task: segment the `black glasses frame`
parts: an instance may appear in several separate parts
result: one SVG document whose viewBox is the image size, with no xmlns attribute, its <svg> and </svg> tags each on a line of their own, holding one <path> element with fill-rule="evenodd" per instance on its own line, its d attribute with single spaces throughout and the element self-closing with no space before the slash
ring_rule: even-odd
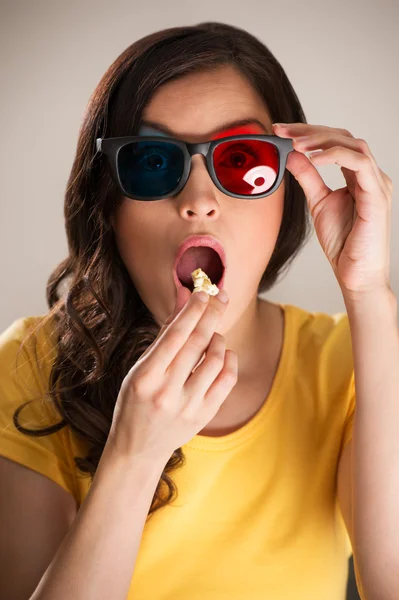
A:
<svg viewBox="0 0 399 600">
<path fill-rule="evenodd" d="M 96 138 L 96 144 L 97 152 L 101 152 L 107 156 L 114 180 L 124 195 L 132 199 L 143 201 L 156 201 L 176 195 L 183 189 L 188 179 L 191 169 L 191 157 L 196 154 L 202 154 L 205 158 L 208 172 L 215 186 L 225 194 L 235 198 L 241 198 L 247 200 L 263 198 L 273 193 L 280 185 L 285 171 L 288 154 L 294 150 L 292 138 L 282 138 L 272 135 L 255 134 L 251 135 L 239 135 L 226 137 L 215 140 L 199 143 L 190 143 L 164 136 L 131 136 L 107 138 Z M 123 187 L 118 171 L 118 154 L 122 147 L 132 142 L 142 142 L 149 141 L 175 143 L 184 153 L 184 166 L 182 176 L 176 187 L 165 195 L 148 197 L 130 195 Z M 213 165 L 213 154 L 216 147 L 222 142 L 247 139 L 267 141 L 278 148 L 280 157 L 278 177 L 272 187 L 267 191 L 259 194 L 243 195 L 230 192 L 222 186 L 217 177 Z"/>
</svg>

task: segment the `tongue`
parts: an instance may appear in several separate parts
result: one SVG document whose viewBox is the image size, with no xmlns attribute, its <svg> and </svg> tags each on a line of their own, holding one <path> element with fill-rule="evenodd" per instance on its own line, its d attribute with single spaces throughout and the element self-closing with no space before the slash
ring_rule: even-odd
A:
<svg viewBox="0 0 399 600">
<path fill-rule="evenodd" d="M 222 266 L 219 255 L 211 247 L 190 247 L 183 255 L 177 266 L 177 274 L 182 284 L 188 287 L 193 287 L 193 283 L 191 273 L 200 267 L 208 276 L 212 283 L 218 283 L 222 275 Z"/>
</svg>

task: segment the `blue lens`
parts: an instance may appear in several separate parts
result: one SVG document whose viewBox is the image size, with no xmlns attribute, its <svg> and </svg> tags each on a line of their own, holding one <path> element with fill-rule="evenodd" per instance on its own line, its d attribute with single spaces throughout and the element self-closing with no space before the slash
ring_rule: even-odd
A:
<svg viewBox="0 0 399 600">
<path fill-rule="evenodd" d="M 123 146 L 118 153 L 117 166 L 122 185 L 126 192 L 132 196 L 151 197 L 171 194 L 178 184 L 182 176 L 184 168 L 184 155 L 182 149 L 174 143 L 158 141 L 131 142 Z"/>
</svg>

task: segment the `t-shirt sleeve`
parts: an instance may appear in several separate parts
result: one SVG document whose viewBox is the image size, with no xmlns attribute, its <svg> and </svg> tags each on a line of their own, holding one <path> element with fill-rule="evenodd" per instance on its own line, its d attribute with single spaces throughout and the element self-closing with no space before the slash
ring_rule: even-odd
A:
<svg viewBox="0 0 399 600">
<path fill-rule="evenodd" d="M 356 404 L 354 364 L 351 333 L 348 315 L 344 311 L 330 315 L 323 313 L 318 313 L 314 326 L 314 333 L 317 345 L 318 360 L 316 364 L 319 370 L 318 377 L 321 401 L 327 400 L 329 418 L 327 421 L 330 428 L 334 422 L 334 429 L 336 433 L 337 450 L 341 453 L 346 444 L 352 439 L 353 427 Z"/>
<path fill-rule="evenodd" d="M 13 322 L 7 329 L 0 333 L 0 455 L 27 467 L 51 479 L 77 498 L 77 490 L 74 475 L 75 468 L 68 437 L 65 428 L 49 435 L 41 436 L 27 435 L 18 430 L 14 422 L 14 413 L 19 406 L 31 400 L 19 413 L 18 420 L 21 426 L 30 429 L 39 429 L 53 425 L 63 420 L 54 407 L 51 398 L 44 393 L 48 390 L 48 380 L 51 370 L 52 362 L 55 356 L 54 349 L 43 328 L 31 338 L 18 354 L 22 341 L 31 326 L 35 326 L 40 317 L 23 317 Z"/>
<path fill-rule="evenodd" d="M 341 449 L 352 439 L 353 429 L 353 424 L 355 412 L 356 404 L 356 398 L 354 376 L 354 371 L 352 370 L 351 378 L 349 385 L 349 398 L 347 414 L 346 415 L 343 430 L 342 444 Z"/>
</svg>

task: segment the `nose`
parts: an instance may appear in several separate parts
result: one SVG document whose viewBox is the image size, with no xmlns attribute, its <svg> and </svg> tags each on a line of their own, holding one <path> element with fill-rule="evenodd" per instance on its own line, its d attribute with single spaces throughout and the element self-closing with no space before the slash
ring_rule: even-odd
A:
<svg viewBox="0 0 399 600">
<path fill-rule="evenodd" d="M 207 169 L 206 160 L 204 156 L 200 154 L 192 155 L 191 168 L 187 181 L 185 185 L 176 198 L 178 207 L 182 217 L 188 218 L 208 216 L 216 218 L 219 212 L 219 204 L 217 198 L 219 191 L 214 184 Z"/>
</svg>

